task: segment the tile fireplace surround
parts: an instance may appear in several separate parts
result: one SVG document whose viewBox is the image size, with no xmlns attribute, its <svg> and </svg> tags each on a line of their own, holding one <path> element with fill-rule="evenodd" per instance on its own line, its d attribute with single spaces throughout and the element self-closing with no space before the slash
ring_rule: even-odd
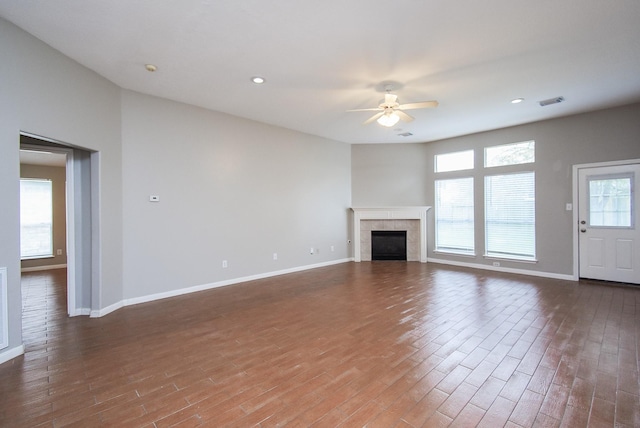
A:
<svg viewBox="0 0 640 428">
<path fill-rule="evenodd" d="M 426 215 L 431 206 L 412 206 L 409 207 L 352 208 L 354 215 L 353 219 L 354 243 L 354 257 L 356 262 L 371 261 L 371 230 L 407 230 L 407 261 L 414 261 L 427 262 L 427 230 Z"/>
</svg>

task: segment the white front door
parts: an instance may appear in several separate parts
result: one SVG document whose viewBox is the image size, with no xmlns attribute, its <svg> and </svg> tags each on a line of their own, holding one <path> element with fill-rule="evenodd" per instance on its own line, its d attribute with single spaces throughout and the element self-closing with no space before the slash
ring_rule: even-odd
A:
<svg viewBox="0 0 640 428">
<path fill-rule="evenodd" d="M 578 173 L 579 267 L 580 277 L 612 281 L 640 284 L 640 199 L 636 193 L 640 187 L 640 164 L 579 168 Z"/>
</svg>

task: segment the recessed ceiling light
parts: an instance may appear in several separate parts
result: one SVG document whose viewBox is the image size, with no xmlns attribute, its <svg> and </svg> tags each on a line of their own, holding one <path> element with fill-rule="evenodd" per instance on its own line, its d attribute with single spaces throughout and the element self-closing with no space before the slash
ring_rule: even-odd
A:
<svg viewBox="0 0 640 428">
<path fill-rule="evenodd" d="M 524 101 L 524 98 L 516 98 L 511 101 L 512 104 L 516 104 L 520 103 Z"/>
<path fill-rule="evenodd" d="M 266 82 L 265 78 L 259 76 L 255 76 L 251 78 L 251 81 L 256 84 L 262 84 Z"/>
<path fill-rule="evenodd" d="M 156 66 L 152 64 L 146 64 L 145 67 L 146 70 L 150 72 L 154 72 L 157 71 L 157 66 Z"/>
</svg>

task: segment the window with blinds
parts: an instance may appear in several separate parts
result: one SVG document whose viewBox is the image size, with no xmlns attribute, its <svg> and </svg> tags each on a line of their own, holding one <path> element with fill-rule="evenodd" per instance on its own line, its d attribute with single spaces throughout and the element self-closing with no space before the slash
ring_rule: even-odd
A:
<svg viewBox="0 0 640 428">
<path fill-rule="evenodd" d="M 484 147 L 484 164 L 478 167 L 474 167 L 474 149 L 434 155 L 434 168 L 436 176 L 434 209 L 435 225 L 435 251 L 467 255 L 475 255 L 475 214 L 481 215 L 484 210 L 484 249 L 479 250 L 487 257 L 526 261 L 536 261 L 535 174 L 531 164 L 535 163 L 535 140 Z M 483 207 L 474 207 L 474 180 L 484 180 L 484 198 L 479 197 L 476 204 L 483 204 Z"/>
<path fill-rule="evenodd" d="M 509 174 L 485 176 L 485 250 L 487 256 L 510 258 L 528 260 L 534 260 L 536 256 L 535 247 L 535 177 L 534 172 L 525 172 Z"/>
<path fill-rule="evenodd" d="M 52 184 L 51 180 L 35 179 L 20 179 L 20 206 L 21 258 L 26 259 L 48 257 L 53 257 L 53 215 Z"/>
<path fill-rule="evenodd" d="M 436 251 L 474 255 L 474 210 L 473 177 L 435 180 L 435 235 Z"/>
</svg>

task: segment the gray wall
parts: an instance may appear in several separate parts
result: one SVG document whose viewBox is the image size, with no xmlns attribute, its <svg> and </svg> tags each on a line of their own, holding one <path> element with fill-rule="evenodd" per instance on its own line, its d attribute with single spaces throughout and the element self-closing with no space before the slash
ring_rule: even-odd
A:
<svg viewBox="0 0 640 428">
<path fill-rule="evenodd" d="M 120 120 L 120 89 L 93 72 L 88 70 L 4 20 L 0 19 L 0 120 L 0 194 L 2 201 L 0 212 L 0 266 L 7 267 L 9 311 L 9 347 L 6 352 L 15 352 L 21 345 L 21 309 L 19 239 L 19 148 L 21 131 L 43 136 L 77 146 L 101 152 L 100 226 L 102 235 L 101 260 L 102 265 L 101 280 L 102 284 L 100 300 L 105 304 L 122 299 L 122 238 Z"/>
<path fill-rule="evenodd" d="M 65 196 L 66 170 L 64 167 L 54 167 L 38 165 L 21 164 L 20 170 L 21 178 L 31 178 L 48 179 L 52 181 L 53 212 L 53 257 L 37 259 L 28 259 L 21 262 L 22 269 L 37 268 L 66 265 L 67 261 L 66 256 L 66 200 Z M 62 250 L 62 255 L 57 255 L 56 253 L 58 249 Z"/>
<path fill-rule="evenodd" d="M 350 149 L 349 145 L 137 93 L 123 90 L 122 101 L 123 120 L 124 236 L 124 298 L 133 299 L 265 273 L 324 263 L 349 257 L 347 245 L 348 209 L 350 205 Z M 149 202 L 149 195 L 159 195 L 160 202 Z M 319 253 L 310 254 L 310 246 L 319 249 Z M 228 268 L 222 268 L 222 260 L 227 260 Z M 273 261 L 273 253 L 278 253 L 278 260 Z"/>
<path fill-rule="evenodd" d="M 536 140 L 536 162 L 534 168 L 536 175 L 536 235 L 538 264 L 502 262 L 503 267 L 563 275 L 573 275 L 573 243 L 572 212 L 565 210 L 565 203 L 572 203 L 572 165 L 580 164 L 640 158 L 640 104 L 632 105 L 455 138 L 431 143 L 392 145 L 352 145 L 352 197 L 354 206 L 415 205 L 434 205 L 434 155 L 475 148 L 476 164 L 482 166 L 483 147 L 529 140 Z M 490 266 L 492 261 L 483 258 L 484 245 L 482 193 L 483 168 L 476 168 L 474 173 L 476 208 L 476 258 L 460 257 L 433 253 L 434 242 L 432 233 L 429 237 L 429 257 L 450 261 Z M 433 209 L 429 216 L 429 229 L 433 230 Z M 467 172 L 452 173 L 447 176 L 468 176 Z"/>
</svg>

